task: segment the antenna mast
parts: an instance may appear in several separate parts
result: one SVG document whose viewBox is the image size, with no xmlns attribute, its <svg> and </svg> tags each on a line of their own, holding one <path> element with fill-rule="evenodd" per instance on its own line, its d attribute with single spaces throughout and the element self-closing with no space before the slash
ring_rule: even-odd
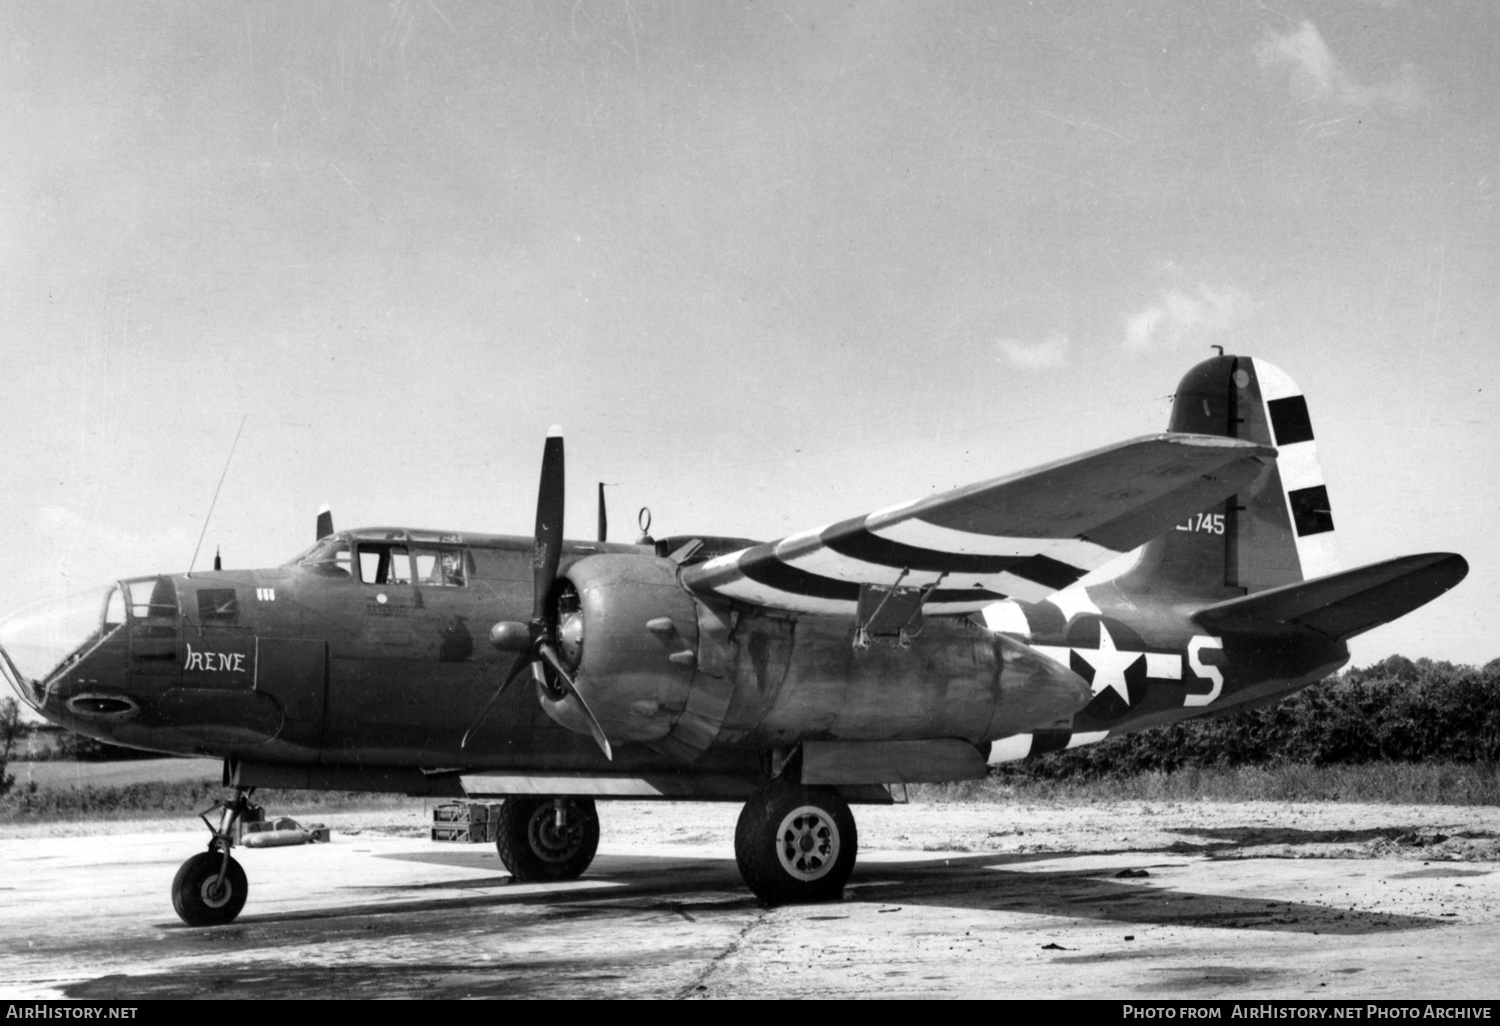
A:
<svg viewBox="0 0 1500 1026">
<path fill-rule="evenodd" d="M 248 415 L 248 412 L 242 416 L 242 420 L 231 447 L 231 450 L 217 485 L 196 546 L 189 566 L 188 575 L 190 576 L 193 568 L 215 506 L 221 487 L 226 476 Z"/>
</svg>

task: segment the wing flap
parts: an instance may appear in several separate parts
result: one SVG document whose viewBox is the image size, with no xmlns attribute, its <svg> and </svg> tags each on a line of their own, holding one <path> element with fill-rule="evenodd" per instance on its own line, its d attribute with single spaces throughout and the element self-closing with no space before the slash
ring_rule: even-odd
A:
<svg viewBox="0 0 1500 1026">
<path fill-rule="evenodd" d="M 1133 440 L 1003 478 L 990 480 L 734 552 L 683 570 L 682 582 L 692 592 L 790 612 L 845 614 L 855 612 L 863 587 L 921 589 L 922 610 L 938 614 L 968 613 L 1006 597 L 1039 602 L 1119 554 L 1132 549 L 1247 485 L 1276 453 L 1271 448 L 1217 436 L 1165 434 Z"/>
<path fill-rule="evenodd" d="M 1291 584 L 1209 606 L 1193 615 L 1194 620 L 1211 631 L 1270 622 L 1309 627 L 1337 640 L 1345 640 L 1411 612 L 1457 585 L 1468 573 L 1468 564 L 1459 554 L 1433 553 L 1397 558 L 1302 582 Z"/>
</svg>

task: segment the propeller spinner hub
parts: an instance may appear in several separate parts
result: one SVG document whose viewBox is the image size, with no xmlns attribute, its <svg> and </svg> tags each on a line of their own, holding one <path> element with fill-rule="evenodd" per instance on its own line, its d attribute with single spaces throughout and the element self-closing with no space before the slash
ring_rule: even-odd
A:
<svg viewBox="0 0 1500 1026">
<path fill-rule="evenodd" d="M 501 651 L 522 652 L 529 648 L 533 639 L 530 624 L 514 621 L 502 621 L 497 623 L 490 629 L 489 638 L 492 646 Z"/>
</svg>

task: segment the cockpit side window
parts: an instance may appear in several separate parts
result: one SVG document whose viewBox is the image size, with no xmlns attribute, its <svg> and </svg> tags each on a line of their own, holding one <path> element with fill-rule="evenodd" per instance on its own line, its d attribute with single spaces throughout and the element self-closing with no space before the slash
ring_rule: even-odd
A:
<svg viewBox="0 0 1500 1026">
<path fill-rule="evenodd" d="M 422 585 L 432 587 L 464 587 L 473 571 L 472 561 L 467 552 L 456 548 L 420 546 L 414 548 L 412 554 L 416 579 Z"/>
<path fill-rule="evenodd" d="M 125 582 L 129 590 L 130 610 L 131 616 L 137 619 L 158 618 L 175 618 L 177 614 L 177 603 L 176 590 L 170 578 L 160 577 L 152 579 Z"/>
<path fill-rule="evenodd" d="M 412 580 L 408 550 L 404 544 L 375 543 L 360 543 L 358 551 L 361 582 L 368 584 L 409 584 Z"/>
<path fill-rule="evenodd" d="M 197 605 L 200 625 L 217 624 L 232 624 L 237 622 L 239 610 L 236 591 L 231 587 L 221 589 L 202 589 L 197 592 Z"/>
<path fill-rule="evenodd" d="M 133 623 L 130 636 L 130 657 L 134 668 L 142 672 L 165 672 L 178 657 L 179 637 L 177 591 L 171 578 L 163 576 L 151 579 L 126 581 L 129 615 Z"/>
</svg>

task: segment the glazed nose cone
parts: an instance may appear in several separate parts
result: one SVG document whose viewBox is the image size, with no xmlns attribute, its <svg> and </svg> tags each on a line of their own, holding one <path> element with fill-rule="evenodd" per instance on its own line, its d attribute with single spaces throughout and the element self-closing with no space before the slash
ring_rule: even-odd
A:
<svg viewBox="0 0 1500 1026">
<path fill-rule="evenodd" d="M 34 707 L 41 705 L 48 683 L 85 656 L 96 645 L 123 625 L 123 603 L 110 601 L 118 592 L 118 588 L 106 587 L 70 594 L 32 606 L 0 621 L 0 672 L 23 701 Z M 111 607 L 118 607 L 118 615 L 110 616 Z"/>
</svg>

